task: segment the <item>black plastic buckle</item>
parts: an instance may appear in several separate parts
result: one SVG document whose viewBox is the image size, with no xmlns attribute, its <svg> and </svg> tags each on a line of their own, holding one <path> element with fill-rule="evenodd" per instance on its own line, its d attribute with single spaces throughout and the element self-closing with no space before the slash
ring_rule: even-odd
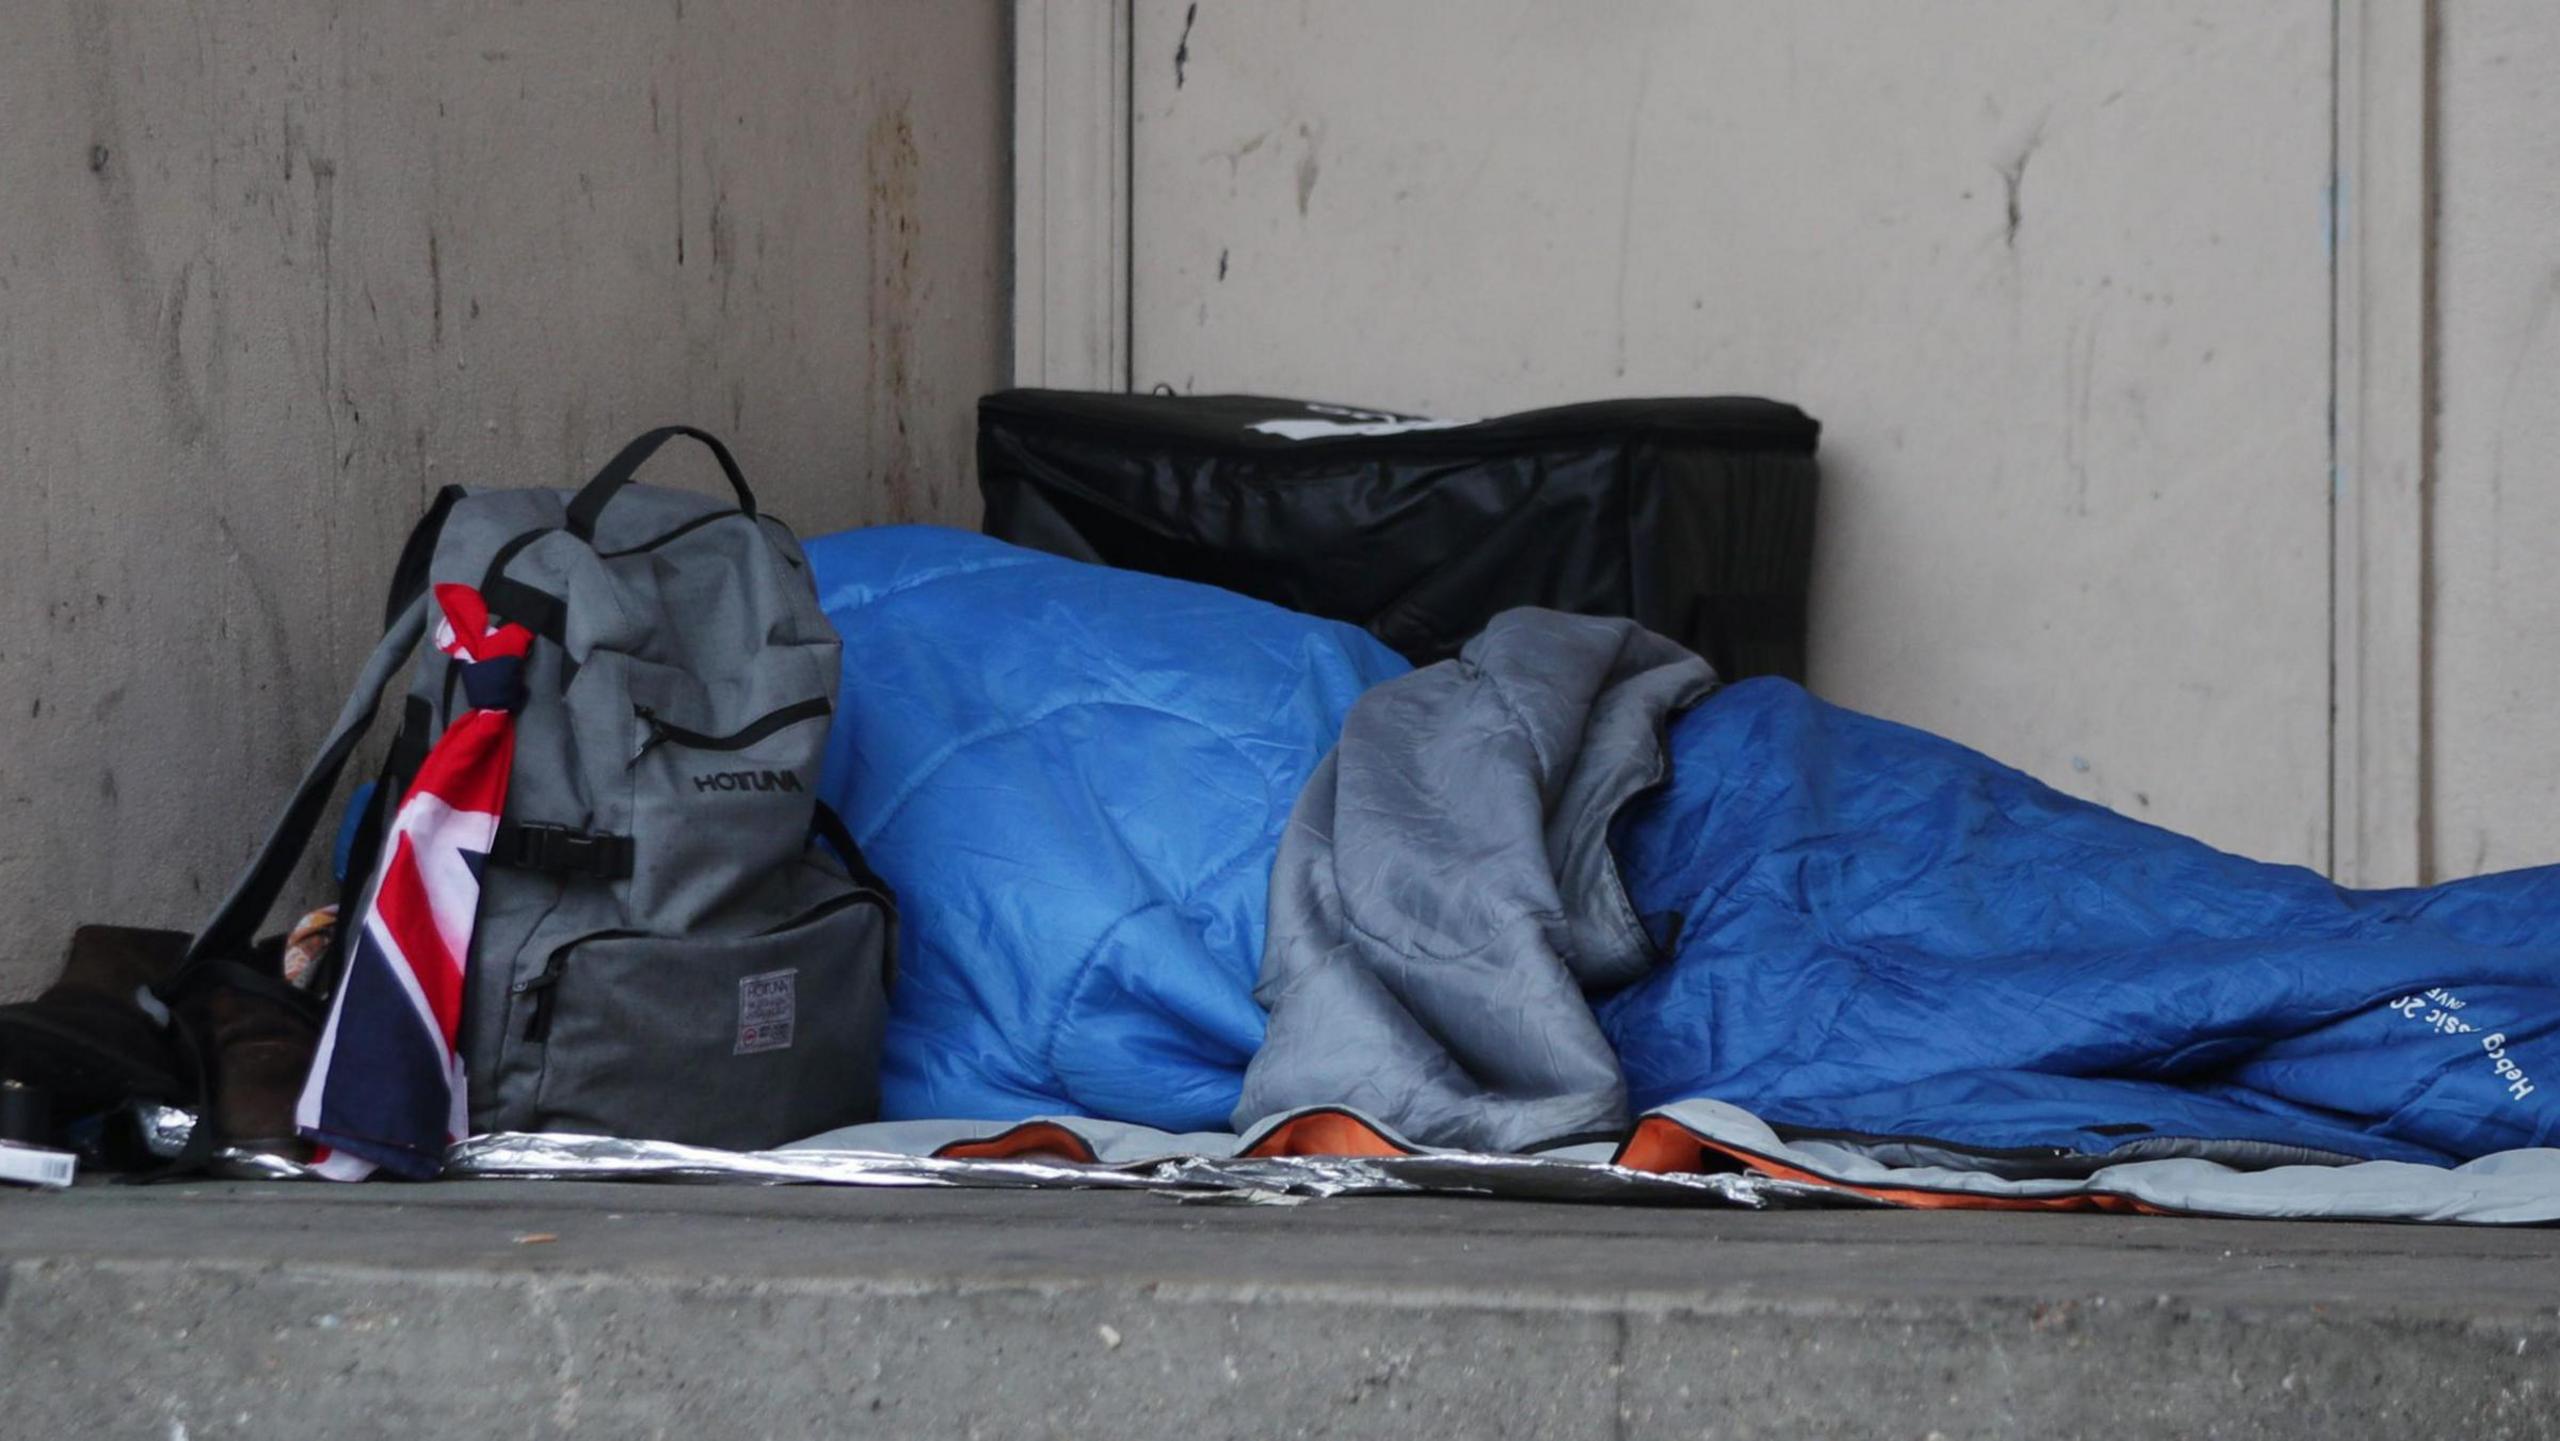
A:
<svg viewBox="0 0 2560 1441">
<path fill-rule="evenodd" d="M 632 853 L 629 836 L 582 831 L 557 823 L 511 822 L 504 825 L 490 856 L 495 863 L 517 868 L 611 880 L 631 875 Z"/>
</svg>

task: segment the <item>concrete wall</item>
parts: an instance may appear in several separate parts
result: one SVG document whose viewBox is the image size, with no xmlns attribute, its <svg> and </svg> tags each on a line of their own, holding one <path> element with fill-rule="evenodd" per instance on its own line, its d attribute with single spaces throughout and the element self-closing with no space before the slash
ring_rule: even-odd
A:
<svg viewBox="0 0 2560 1441">
<path fill-rule="evenodd" d="M 335 707 L 376 626 L 389 560 L 427 496 L 444 483 L 573 484 L 637 428 L 684 418 L 728 435 L 769 507 L 808 533 L 893 518 L 973 522 L 971 403 L 1002 378 L 1008 165 L 1006 13 L 995 0 L 540 0 L 14 1 L 0 43 L 0 998 L 34 988 L 77 920 L 193 925 L 251 848 Z"/>
<path fill-rule="evenodd" d="M 2430 869 L 2443 876 L 2560 860 L 2560 566 L 2560 269 L 2560 8 L 2542 0 L 2445 0 L 2440 9 L 2436 105 L 2435 444 L 2430 512 L 2427 700 Z"/>
<path fill-rule="evenodd" d="M 2331 1 L 1804 0 L 1783 7 L 1742 0 L 1413 0 L 1409 3 L 1135 0 L 1132 378 L 1192 390 L 1262 390 L 1463 416 L 1611 394 L 1758 392 L 1798 401 L 1827 423 L 1813 628 L 1815 688 L 1837 700 L 1949 733 L 2072 791 L 2262 857 L 2322 864 L 2328 845 Z"/>
<path fill-rule="evenodd" d="M 1190 390 L 1260 389 L 1460 415 L 1611 393 L 1761 391 L 1800 401 L 1827 421 L 1813 683 L 1834 698 L 1953 734 L 2066 789 L 2264 858 L 2327 863 L 2334 795 L 2351 796 L 2414 857 L 2378 868 L 2436 878 L 2560 859 L 2560 573 L 2546 562 L 2560 525 L 2560 105 L 2560 7 L 2543 0 L 2406 0 L 2433 38 L 2376 62 L 2366 47 L 2403 0 L 2009 0 L 1589 1 L 1131 1 L 1131 381 Z M 2351 415 L 2332 436 L 2333 344 L 2429 403 L 2425 488 L 2382 536 L 2358 536 L 2377 477 Z M 2336 137 L 2396 119 L 2409 92 L 2434 211 L 2343 274 L 2335 216 L 2370 217 L 2393 176 L 2355 178 Z M 2427 286 L 2422 336 L 2379 340 L 2343 326 L 2378 268 Z M 2406 681 L 2419 723 L 2372 743 L 2333 718 Z M 2365 625 L 2422 608 L 2406 676 L 2332 673 L 2342 653 L 2370 673 L 2387 647 Z M 2357 557 L 2406 546 L 2406 575 Z"/>
</svg>

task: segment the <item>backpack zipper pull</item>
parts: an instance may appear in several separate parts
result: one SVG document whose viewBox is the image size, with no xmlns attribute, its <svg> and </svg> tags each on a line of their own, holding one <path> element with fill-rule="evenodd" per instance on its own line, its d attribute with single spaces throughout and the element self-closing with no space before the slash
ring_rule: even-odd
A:
<svg viewBox="0 0 2560 1441">
<path fill-rule="evenodd" d="M 627 765 L 634 766 L 652 749 L 667 740 L 667 730 L 650 706 L 634 704 L 634 714 L 646 727 L 646 733 L 630 757 Z"/>
<path fill-rule="evenodd" d="M 510 991 L 517 996 L 532 995 L 534 999 L 524 1032 L 524 1040 L 538 1044 L 547 1041 L 558 984 L 564 975 L 567 947 L 553 951 L 547 959 L 543 971 L 533 977 L 515 982 Z"/>
</svg>

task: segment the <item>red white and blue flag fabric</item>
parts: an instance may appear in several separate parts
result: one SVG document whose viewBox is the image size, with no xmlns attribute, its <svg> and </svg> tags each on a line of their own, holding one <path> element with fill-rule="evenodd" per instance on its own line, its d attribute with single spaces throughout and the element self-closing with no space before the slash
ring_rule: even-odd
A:
<svg viewBox="0 0 2560 1441">
<path fill-rule="evenodd" d="M 316 1168 L 331 1179 L 360 1180 L 378 1168 L 414 1180 L 436 1176 L 447 1145 L 467 1134 L 467 1086 L 457 1040 L 482 869 L 501 821 L 515 746 L 515 716 L 531 634 L 522 626 L 493 624 L 483 597 L 469 586 L 436 585 L 438 647 L 460 664 L 467 709 L 447 725 L 400 802 L 336 994 L 296 1111 L 298 1132 L 317 1145 Z"/>
</svg>

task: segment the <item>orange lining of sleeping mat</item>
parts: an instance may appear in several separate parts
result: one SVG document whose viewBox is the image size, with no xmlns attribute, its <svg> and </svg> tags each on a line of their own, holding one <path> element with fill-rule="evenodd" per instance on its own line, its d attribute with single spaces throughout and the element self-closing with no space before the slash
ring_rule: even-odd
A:
<svg viewBox="0 0 2560 1441">
<path fill-rule="evenodd" d="M 1289 1157 L 1337 1157 L 1382 1158 L 1414 1155 L 1350 1114 L 1334 1111 L 1316 1111 L 1280 1123 L 1243 1154 L 1254 1159 Z"/>
<path fill-rule="evenodd" d="M 1385 1158 L 1414 1154 L 1348 1113 L 1318 1110 L 1279 1124 L 1241 1155 L 1246 1158 L 1321 1157 Z M 996 1136 L 950 1143 L 933 1152 L 936 1159 L 1003 1160 L 1035 1155 L 1057 1156 L 1080 1163 L 1095 1164 L 1100 1159 L 1083 1137 L 1068 1128 L 1049 1121 L 1022 1122 Z"/>
<path fill-rule="evenodd" d="M 2109 1192 L 2056 1197 L 2002 1197 L 1915 1188 L 1859 1186 L 1812 1173 L 1739 1148 L 1707 1140 L 1667 1117 L 1646 1116 L 1620 1149 L 1614 1162 L 1630 1169 L 1659 1173 L 1704 1172 L 1728 1169 L 1708 1162 L 1709 1155 L 1721 1156 L 1769 1177 L 1836 1189 L 1907 1208 L 1926 1209 L 2020 1211 L 2096 1211 L 2158 1215 L 2176 1214 Z"/>
<path fill-rule="evenodd" d="M 2072 1212 L 2077 1211 L 2163 1215 L 2177 1214 L 2110 1192 L 2055 1197 L 2003 1197 L 1916 1188 L 1861 1186 L 1813 1173 L 1731 1145 L 1708 1140 L 1668 1117 L 1649 1116 L 1641 1120 L 1613 1158 L 1613 1164 L 1633 1170 L 1661 1174 L 1699 1174 L 1744 1169 L 1775 1178 L 1837 1190 L 1911 1209 Z M 1388 1158 L 1415 1154 L 1348 1113 L 1318 1110 L 1281 1123 L 1241 1154 L 1246 1158 L 1329 1157 Z M 936 1158 L 1001 1160 L 1044 1154 L 1091 1165 L 1100 1159 L 1083 1138 L 1064 1126 L 1037 1120 L 1021 1124 L 990 1138 L 952 1143 L 934 1152 Z"/>
<path fill-rule="evenodd" d="M 954 1142 L 933 1152 L 935 1159 L 1010 1159 L 1032 1155 L 1053 1155 L 1084 1164 L 1098 1163 L 1099 1158 L 1083 1138 L 1065 1127 L 1043 1121 L 1022 1123 L 996 1136 L 978 1140 Z"/>
</svg>

